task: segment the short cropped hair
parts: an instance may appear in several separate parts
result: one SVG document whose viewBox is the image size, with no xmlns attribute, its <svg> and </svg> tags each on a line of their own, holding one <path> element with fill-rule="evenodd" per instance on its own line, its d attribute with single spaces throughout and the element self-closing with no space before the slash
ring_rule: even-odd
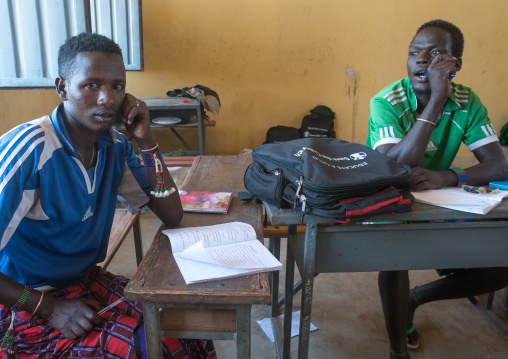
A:
<svg viewBox="0 0 508 359">
<path fill-rule="evenodd" d="M 85 52 L 97 52 L 118 54 L 122 56 L 121 48 L 112 40 L 105 36 L 95 33 L 83 32 L 66 40 L 64 44 L 60 48 L 58 52 L 58 72 L 61 77 L 68 80 L 73 76 L 73 66 L 78 53 Z"/>
<path fill-rule="evenodd" d="M 451 23 L 446 21 L 437 19 L 435 20 L 429 21 L 420 26 L 415 35 L 415 36 L 421 31 L 426 28 L 435 27 L 443 29 L 452 35 L 452 55 L 456 57 L 462 57 L 464 46 L 464 37 L 461 31 L 458 27 Z"/>
</svg>

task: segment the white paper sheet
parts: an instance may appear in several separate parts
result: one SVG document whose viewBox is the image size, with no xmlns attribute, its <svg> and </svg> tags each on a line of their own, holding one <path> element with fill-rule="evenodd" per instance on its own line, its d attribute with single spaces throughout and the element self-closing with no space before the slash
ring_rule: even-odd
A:
<svg viewBox="0 0 508 359">
<path fill-rule="evenodd" d="M 480 214 L 485 214 L 501 203 L 502 199 L 508 196 L 508 191 L 500 191 L 499 193 L 491 194 L 478 194 L 466 192 L 462 187 L 447 187 L 436 190 L 428 190 L 413 192 L 415 199 L 419 202 L 459 211 Z"/>
<path fill-rule="evenodd" d="M 274 340 L 271 318 L 265 318 L 256 322 L 261 326 L 261 328 L 267 336 L 272 343 Z M 292 312 L 292 316 L 291 337 L 299 335 L 300 317 L 300 311 Z M 314 331 L 318 329 L 318 328 L 310 322 L 310 331 Z M 284 316 L 283 314 L 279 316 L 283 322 Z"/>
</svg>

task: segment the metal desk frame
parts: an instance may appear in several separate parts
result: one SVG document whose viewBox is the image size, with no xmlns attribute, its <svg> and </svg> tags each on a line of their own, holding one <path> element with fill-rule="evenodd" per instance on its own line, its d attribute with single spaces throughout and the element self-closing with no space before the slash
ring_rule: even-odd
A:
<svg viewBox="0 0 508 359">
<path fill-rule="evenodd" d="M 151 123 L 151 128 L 169 128 L 183 144 L 186 148 L 185 154 L 192 155 L 205 155 L 205 127 L 203 113 L 203 107 L 200 101 L 196 99 L 186 98 L 154 97 L 141 97 L 138 99 L 145 102 L 150 112 L 152 122 Z M 153 116 L 154 112 L 160 113 L 165 112 L 169 113 L 165 116 L 171 117 L 171 112 L 180 111 L 190 111 L 196 111 L 196 123 L 185 120 L 180 123 L 165 125 L 157 124 L 153 122 L 154 118 L 161 117 L 163 116 Z M 199 151 L 193 151 L 184 139 L 180 135 L 175 128 L 197 128 L 198 129 Z M 187 102 L 183 102 L 184 98 Z"/>
<path fill-rule="evenodd" d="M 508 228 L 508 200 L 504 202 L 485 216 L 449 210 L 415 202 L 415 210 L 409 213 L 374 216 L 369 221 L 422 221 L 427 223 L 378 224 L 366 225 L 343 225 L 320 227 L 319 223 L 331 223 L 328 218 L 306 215 L 304 222 L 306 229 L 305 235 L 296 235 L 296 225 L 299 224 L 300 212 L 292 210 L 280 210 L 273 206 L 265 203 L 265 208 L 272 225 L 289 225 L 286 271 L 284 317 L 284 337 L 282 342 L 277 328 L 274 324 L 275 343 L 278 357 L 288 359 L 290 354 L 290 334 L 293 300 L 294 267 L 296 262 L 302 278 L 301 311 L 300 332 L 298 350 L 298 358 L 308 358 L 311 315 L 314 279 L 318 273 L 335 272 L 355 272 L 449 268 L 499 267 L 508 265 L 508 239 L 506 235 Z M 432 220 L 455 219 L 487 219 L 498 219 L 500 220 L 483 222 L 428 223 Z M 277 315 L 277 300 L 272 300 L 272 323 Z M 272 279 L 272 298 L 277 298 L 278 290 Z M 271 245 L 275 252 L 280 251 L 280 242 Z"/>
</svg>

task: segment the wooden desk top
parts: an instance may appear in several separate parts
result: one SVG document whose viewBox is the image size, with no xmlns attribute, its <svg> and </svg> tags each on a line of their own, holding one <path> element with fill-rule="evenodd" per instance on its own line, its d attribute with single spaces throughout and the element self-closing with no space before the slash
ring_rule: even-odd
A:
<svg viewBox="0 0 508 359">
<path fill-rule="evenodd" d="M 222 280 L 187 285 L 184 280 L 172 255 L 169 239 L 164 235 L 159 230 L 148 252 L 126 288 L 125 293 L 126 298 L 130 300 L 139 300 L 147 302 L 164 303 L 239 304 L 270 304 L 270 292 L 267 273 L 261 273 Z M 233 192 L 233 199 L 227 215 L 186 213 L 179 227 L 188 227 L 209 225 L 237 221 L 245 222 L 251 224 L 256 231 L 258 239 L 262 240 L 262 207 L 252 202 L 248 203 L 238 201 L 238 191 L 244 190 L 243 177 L 245 169 L 251 161 L 250 154 L 234 156 L 207 156 L 197 157 L 182 186 L 186 190 L 226 191 Z"/>
</svg>

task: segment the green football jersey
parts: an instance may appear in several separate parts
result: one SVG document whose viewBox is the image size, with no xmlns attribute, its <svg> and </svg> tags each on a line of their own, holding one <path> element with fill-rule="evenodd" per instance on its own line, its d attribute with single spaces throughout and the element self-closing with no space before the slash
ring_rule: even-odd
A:
<svg viewBox="0 0 508 359">
<path fill-rule="evenodd" d="M 488 116 L 487 110 L 478 97 L 470 88 L 452 82 L 450 95 L 436 121 L 436 125 L 430 137 L 424 157 L 419 166 L 432 170 L 445 170 L 450 167 L 463 141 L 471 151 L 484 145 L 499 140 Z M 397 144 L 406 136 L 414 125 L 417 117 L 415 113 L 417 106 L 417 100 L 410 84 L 409 78 L 405 78 L 388 86 L 372 98 L 370 105 L 369 130 L 366 145 L 374 149 L 382 144 Z"/>
</svg>

